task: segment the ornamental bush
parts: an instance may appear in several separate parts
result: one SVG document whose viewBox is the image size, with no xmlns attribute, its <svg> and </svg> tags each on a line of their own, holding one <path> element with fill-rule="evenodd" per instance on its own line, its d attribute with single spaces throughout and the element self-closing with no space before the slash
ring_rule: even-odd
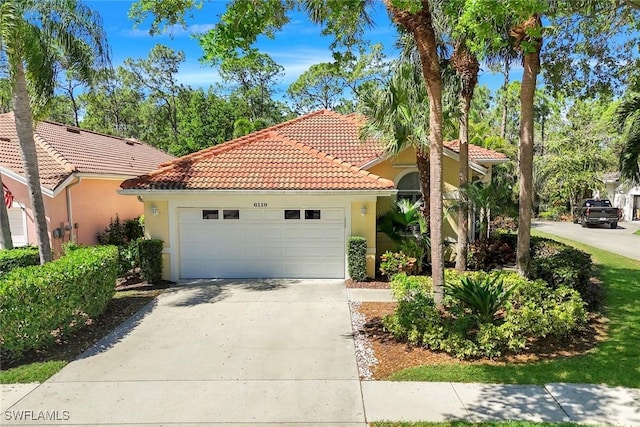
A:
<svg viewBox="0 0 640 427">
<path fill-rule="evenodd" d="M 117 247 L 112 246 L 77 248 L 59 259 L 44 265 L 17 268 L 0 279 L 0 356 L 4 361 L 16 360 L 28 350 L 44 348 L 54 342 L 56 338 L 82 326 L 87 319 L 101 314 L 115 293 L 115 282 L 117 277 L 118 261 Z"/>
<path fill-rule="evenodd" d="M 162 257 L 163 241 L 159 239 L 138 239 L 136 244 L 137 248 L 137 256 L 139 257 L 140 273 L 141 278 L 149 283 L 156 283 L 160 281 L 162 277 Z"/>
<path fill-rule="evenodd" d="M 541 280 L 532 281 L 521 277 L 514 273 L 500 275 L 501 287 L 511 290 L 498 316 L 494 316 L 488 321 L 479 317 L 467 303 L 457 298 L 455 294 L 445 294 L 443 311 L 438 310 L 432 299 L 430 277 L 419 283 L 401 274 L 396 276 L 391 285 L 398 302 L 395 313 L 383 319 L 385 326 L 397 339 L 438 351 L 443 351 L 461 359 L 484 357 L 498 357 L 506 352 L 515 353 L 522 352 L 530 342 L 549 336 L 566 336 L 580 329 L 587 322 L 587 312 L 577 291 L 564 286 L 552 290 Z M 494 283 L 498 273 L 471 272 L 462 275 L 475 283 Z M 444 278 L 449 283 L 460 281 L 462 276 L 458 272 L 447 270 Z"/>
<path fill-rule="evenodd" d="M 26 247 L 22 247 L 10 249 L 0 250 L 0 277 L 8 273 L 15 268 L 38 265 L 40 262 L 39 252 L 37 247 L 28 246 Z"/>
<path fill-rule="evenodd" d="M 367 240 L 365 238 L 358 236 L 351 236 L 348 240 L 347 254 L 348 262 L 348 273 L 351 278 L 356 281 L 363 281 L 367 278 L 366 267 Z"/>
<path fill-rule="evenodd" d="M 380 272 L 391 280 L 396 275 L 400 273 L 415 274 L 417 271 L 417 264 L 416 266 L 417 259 L 408 255 L 401 251 L 399 252 L 386 251 L 380 258 Z"/>
</svg>

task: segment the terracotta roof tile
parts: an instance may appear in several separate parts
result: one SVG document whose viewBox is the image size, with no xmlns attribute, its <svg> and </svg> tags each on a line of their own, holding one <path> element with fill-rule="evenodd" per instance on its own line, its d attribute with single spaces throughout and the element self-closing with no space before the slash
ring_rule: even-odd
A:
<svg viewBox="0 0 640 427">
<path fill-rule="evenodd" d="M 311 190 L 378 189 L 393 188 L 393 182 L 369 173 L 360 167 L 383 156 L 384 152 L 381 142 L 374 140 L 360 141 L 359 130 L 365 118 L 358 114 L 343 115 L 327 110 L 320 110 L 222 144 L 208 148 L 161 165 L 161 169 L 135 179 L 125 181 L 121 187 L 127 189 L 237 189 L 270 190 L 307 189 Z M 506 156 L 483 148 L 470 145 L 470 160 L 479 162 L 505 160 Z M 457 142 L 445 143 L 450 150 L 458 151 Z"/>
<path fill-rule="evenodd" d="M 508 159 L 507 156 L 501 153 L 472 144 L 469 144 L 469 158 L 473 161 L 480 163 L 491 161 L 504 161 Z M 459 153 L 459 140 L 450 141 L 444 142 L 444 146 L 448 148 L 457 153 Z"/>
<path fill-rule="evenodd" d="M 161 163 L 169 161 L 174 157 L 146 144 L 136 141 L 109 136 L 56 123 L 46 121 L 37 123 L 34 136 L 42 185 L 53 190 L 73 172 L 96 174 L 131 176 L 141 175 L 157 168 Z M 13 113 L 0 114 L 0 164 L 21 175 L 24 173 L 22 161 L 18 145 Z"/>
<path fill-rule="evenodd" d="M 308 145 L 288 138 L 280 133 L 271 130 L 267 132 L 260 132 L 183 157 L 167 164 L 161 169 L 140 177 L 125 181 L 121 187 L 125 189 L 142 189 L 165 190 L 175 189 L 262 190 L 335 190 L 390 189 L 394 188 L 393 182 L 379 177 Z"/>
</svg>

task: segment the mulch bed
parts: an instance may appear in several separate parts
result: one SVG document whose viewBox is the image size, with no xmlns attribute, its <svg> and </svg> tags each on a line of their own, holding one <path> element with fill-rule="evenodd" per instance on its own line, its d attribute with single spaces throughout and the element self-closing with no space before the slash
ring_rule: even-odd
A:
<svg viewBox="0 0 640 427">
<path fill-rule="evenodd" d="M 367 319 L 363 331 L 368 338 L 378 363 L 372 369 L 374 379 L 379 380 L 384 379 L 393 373 L 406 368 L 424 365 L 457 364 L 486 364 L 527 363 L 541 360 L 576 356 L 590 351 L 606 337 L 607 327 L 606 319 L 599 315 L 591 314 L 588 325 L 584 330 L 567 340 L 552 339 L 540 340 L 531 344 L 525 353 L 514 355 L 506 355 L 500 358 L 492 359 L 487 358 L 471 361 L 462 361 L 445 353 L 432 351 L 421 347 L 412 346 L 407 343 L 399 342 L 382 326 L 382 318 L 393 313 L 396 306 L 396 302 L 363 302 L 357 310 Z"/>
</svg>

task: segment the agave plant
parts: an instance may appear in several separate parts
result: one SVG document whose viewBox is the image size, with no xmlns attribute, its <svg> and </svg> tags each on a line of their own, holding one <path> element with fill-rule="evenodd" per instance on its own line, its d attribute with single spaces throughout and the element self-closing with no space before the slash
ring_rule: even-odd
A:
<svg viewBox="0 0 640 427">
<path fill-rule="evenodd" d="M 479 324 L 488 323 L 495 323 L 498 311 L 505 307 L 506 303 L 511 295 L 517 289 L 515 285 L 509 287 L 505 286 L 499 275 L 497 276 L 485 276 L 481 278 L 474 279 L 473 277 L 465 276 L 461 277 L 459 281 L 453 282 L 446 282 L 444 287 L 446 294 L 459 301 L 470 309 Z"/>
</svg>

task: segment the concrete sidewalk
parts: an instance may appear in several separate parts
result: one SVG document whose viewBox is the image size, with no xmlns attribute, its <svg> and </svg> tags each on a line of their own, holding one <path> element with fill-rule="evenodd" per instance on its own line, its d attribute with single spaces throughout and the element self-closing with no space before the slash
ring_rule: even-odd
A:
<svg viewBox="0 0 640 427">
<path fill-rule="evenodd" d="M 572 422 L 586 424 L 628 426 L 640 426 L 640 389 L 630 389 L 597 385 L 577 384 L 513 385 L 465 383 L 450 383 L 362 381 L 363 398 L 368 422 L 388 420 L 399 421 L 425 421 L 440 422 L 450 420 L 466 420 L 472 422 L 517 420 L 549 423 Z"/>
</svg>

